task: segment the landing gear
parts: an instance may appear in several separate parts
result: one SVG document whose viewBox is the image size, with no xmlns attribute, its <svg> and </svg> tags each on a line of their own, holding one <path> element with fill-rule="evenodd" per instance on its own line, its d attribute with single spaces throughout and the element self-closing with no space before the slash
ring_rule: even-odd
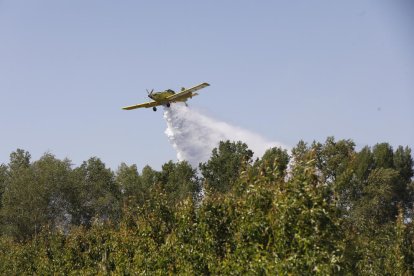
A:
<svg viewBox="0 0 414 276">
<path fill-rule="evenodd" d="M 157 109 L 155 106 L 152 108 L 154 112 L 158 110 Z"/>
<path fill-rule="evenodd" d="M 166 105 L 169 109 L 170 106 L 170 103 L 166 103 Z"/>
</svg>

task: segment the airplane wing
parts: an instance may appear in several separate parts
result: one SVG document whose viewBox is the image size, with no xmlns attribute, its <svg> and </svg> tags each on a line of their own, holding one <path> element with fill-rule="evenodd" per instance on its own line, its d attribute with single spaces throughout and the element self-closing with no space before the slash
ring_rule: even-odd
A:
<svg viewBox="0 0 414 276">
<path fill-rule="evenodd" d="M 211 84 L 206 83 L 202 83 L 200 84 L 195 86 L 191 88 L 186 89 L 182 91 L 167 98 L 167 100 L 171 102 L 178 101 L 183 101 L 187 99 L 188 98 L 198 95 L 197 93 L 192 93 L 194 92 L 210 85 Z"/>
<path fill-rule="evenodd" d="M 152 107 L 157 106 L 160 104 L 155 101 L 150 101 L 152 102 L 141 103 L 143 104 L 138 104 L 130 106 L 125 107 L 121 108 L 125 110 L 130 110 L 140 108 L 148 108 Z"/>
</svg>

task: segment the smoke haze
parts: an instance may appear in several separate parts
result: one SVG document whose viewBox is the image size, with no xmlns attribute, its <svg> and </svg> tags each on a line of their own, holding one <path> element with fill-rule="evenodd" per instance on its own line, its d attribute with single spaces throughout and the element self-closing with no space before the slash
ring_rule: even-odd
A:
<svg viewBox="0 0 414 276">
<path fill-rule="evenodd" d="M 200 162 L 205 162 L 210 158 L 211 152 L 214 148 L 218 146 L 219 142 L 227 140 L 234 141 L 241 141 L 247 144 L 250 149 L 254 151 L 256 157 L 261 157 L 268 148 L 277 147 L 288 148 L 278 142 L 269 141 L 259 135 L 227 123 L 216 120 L 190 108 L 181 103 L 172 105 L 170 108 L 164 108 L 164 117 L 167 123 L 167 128 L 165 132 L 177 153 L 177 160 L 182 161 L 187 160 L 193 167 L 197 167 Z"/>
</svg>

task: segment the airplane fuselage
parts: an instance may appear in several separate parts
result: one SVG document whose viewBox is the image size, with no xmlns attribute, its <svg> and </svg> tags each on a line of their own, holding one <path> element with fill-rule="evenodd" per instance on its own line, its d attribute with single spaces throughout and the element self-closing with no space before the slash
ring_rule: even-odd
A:
<svg viewBox="0 0 414 276">
<path fill-rule="evenodd" d="M 172 90 L 171 89 L 164 91 L 160 92 L 156 92 L 149 95 L 148 96 L 148 97 L 157 102 L 162 103 L 167 102 L 167 98 L 168 98 L 176 93 Z"/>
<path fill-rule="evenodd" d="M 140 108 L 151 108 L 155 111 L 157 110 L 157 106 L 161 106 L 160 105 L 168 107 L 173 103 L 180 102 L 184 102 L 187 106 L 186 101 L 199 94 L 194 92 L 206 87 L 210 85 L 207 83 L 203 83 L 187 89 L 182 87 L 180 92 L 176 93 L 170 89 L 163 91 L 153 93 L 154 90 L 148 91 L 147 89 L 148 97 L 153 100 L 148 102 L 132 105 L 121 108 L 125 110 L 130 110 Z"/>
<path fill-rule="evenodd" d="M 174 91 L 174 90 L 169 89 L 161 92 L 157 92 L 149 94 L 148 97 L 157 102 L 161 104 L 166 104 L 170 103 L 170 101 L 166 100 L 171 96 L 172 96 L 176 94 Z M 181 99 L 183 100 L 178 99 L 171 102 L 186 102 L 187 99 Z M 184 90 L 184 88 L 181 89 Z"/>
</svg>

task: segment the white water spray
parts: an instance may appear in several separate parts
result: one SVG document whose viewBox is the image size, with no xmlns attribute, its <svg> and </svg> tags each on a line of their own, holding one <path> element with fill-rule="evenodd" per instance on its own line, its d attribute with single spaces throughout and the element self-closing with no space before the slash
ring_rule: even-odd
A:
<svg viewBox="0 0 414 276">
<path fill-rule="evenodd" d="M 241 141 L 247 144 L 249 148 L 253 150 L 256 157 L 261 157 L 268 148 L 277 147 L 288 148 L 278 142 L 268 141 L 259 135 L 235 126 L 230 125 L 224 122 L 218 121 L 189 108 L 182 104 L 175 104 L 168 108 L 164 108 L 164 117 L 167 123 L 167 128 L 165 132 L 177 153 L 177 160 L 182 161 L 187 160 L 193 167 L 197 167 L 200 162 L 206 162 L 210 157 L 212 150 L 219 145 L 219 142 L 227 140 L 234 141 Z"/>
</svg>

